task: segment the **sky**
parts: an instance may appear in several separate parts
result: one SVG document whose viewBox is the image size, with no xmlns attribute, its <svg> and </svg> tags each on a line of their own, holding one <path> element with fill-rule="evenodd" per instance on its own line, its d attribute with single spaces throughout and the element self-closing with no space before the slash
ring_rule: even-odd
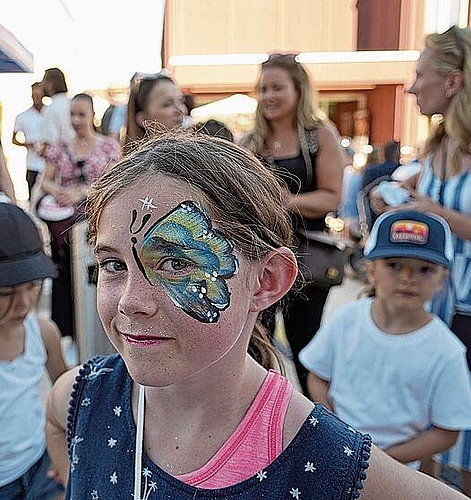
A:
<svg viewBox="0 0 471 500">
<path fill-rule="evenodd" d="M 45 68 L 60 67 L 66 75 L 71 95 L 87 90 L 107 89 L 109 85 L 126 85 L 135 71 L 154 72 L 161 70 L 160 50 L 162 31 L 163 0 L 47 0 L 0 0 L 0 24 L 12 32 L 34 56 L 34 72 L 30 74 L 0 74 L 0 101 L 2 108 L 1 137 L 8 164 L 19 198 L 26 198 L 26 184 L 24 178 L 25 149 L 12 145 L 11 140 L 15 116 L 30 106 L 31 83 L 42 80 Z M 108 103 L 97 102 L 97 113 L 101 114 Z"/>
</svg>

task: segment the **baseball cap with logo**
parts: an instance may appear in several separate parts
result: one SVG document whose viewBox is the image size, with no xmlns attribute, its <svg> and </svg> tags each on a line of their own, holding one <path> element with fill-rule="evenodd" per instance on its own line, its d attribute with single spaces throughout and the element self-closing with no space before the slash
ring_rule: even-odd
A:
<svg viewBox="0 0 471 500">
<path fill-rule="evenodd" d="M 408 210 L 406 211 L 390 211 L 383 214 L 376 220 L 364 248 L 364 256 L 370 260 L 395 257 L 415 258 L 431 262 L 449 268 L 453 261 L 454 251 L 452 235 L 447 222 L 442 218 L 434 214 Z"/>
<path fill-rule="evenodd" d="M 38 230 L 33 221 L 22 209 L 15 205 L 8 203 L 0 203 L 0 287 L 9 287 L 44 278 L 57 276 L 56 268 L 53 262 L 44 252 Z"/>
</svg>

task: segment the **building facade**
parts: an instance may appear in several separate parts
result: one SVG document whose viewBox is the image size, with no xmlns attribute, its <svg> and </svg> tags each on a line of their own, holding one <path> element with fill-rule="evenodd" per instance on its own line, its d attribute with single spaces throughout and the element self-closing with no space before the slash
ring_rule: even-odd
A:
<svg viewBox="0 0 471 500">
<path fill-rule="evenodd" d="M 164 67 L 168 67 L 181 87 L 195 94 L 197 103 L 202 104 L 237 93 L 254 96 L 259 66 L 268 53 L 300 53 L 299 58 L 310 72 L 318 92 L 320 105 L 335 123 L 343 136 L 364 138 L 368 144 L 379 145 L 393 138 L 408 146 L 420 145 L 427 133 L 428 121 L 419 116 L 414 97 L 407 94 L 407 89 L 414 77 L 414 68 L 426 33 L 444 30 L 454 23 L 463 27 L 469 24 L 469 0 L 255 0 L 248 2 L 233 0 L 206 0 L 197 3 L 184 0 L 167 0 L 162 56 Z"/>
</svg>

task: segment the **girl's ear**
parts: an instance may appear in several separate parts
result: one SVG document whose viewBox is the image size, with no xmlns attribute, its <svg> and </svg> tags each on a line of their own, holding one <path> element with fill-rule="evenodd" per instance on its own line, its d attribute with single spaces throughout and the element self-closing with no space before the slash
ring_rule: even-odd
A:
<svg viewBox="0 0 471 500">
<path fill-rule="evenodd" d="M 251 311 L 259 312 L 267 308 L 276 302 L 286 294 L 292 286 L 296 278 L 298 272 L 298 268 L 296 258 L 291 250 L 286 247 L 281 247 L 270 252 L 265 258 L 260 267 L 254 289 L 253 294 Z"/>
</svg>

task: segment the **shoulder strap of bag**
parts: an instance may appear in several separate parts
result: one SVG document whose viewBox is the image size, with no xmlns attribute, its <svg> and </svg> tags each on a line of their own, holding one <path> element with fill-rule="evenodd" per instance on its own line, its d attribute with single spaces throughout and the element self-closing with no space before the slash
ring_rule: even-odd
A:
<svg viewBox="0 0 471 500">
<path fill-rule="evenodd" d="M 314 171 L 312 161 L 312 156 L 316 155 L 319 150 L 319 145 L 317 133 L 316 129 L 307 130 L 303 129 L 298 123 L 298 134 L 300 142 L 301 150 L 304 160 L 306 168 L 306 183 L 308 187 L 312 186 L 313 180 Z"/>
</svg>

